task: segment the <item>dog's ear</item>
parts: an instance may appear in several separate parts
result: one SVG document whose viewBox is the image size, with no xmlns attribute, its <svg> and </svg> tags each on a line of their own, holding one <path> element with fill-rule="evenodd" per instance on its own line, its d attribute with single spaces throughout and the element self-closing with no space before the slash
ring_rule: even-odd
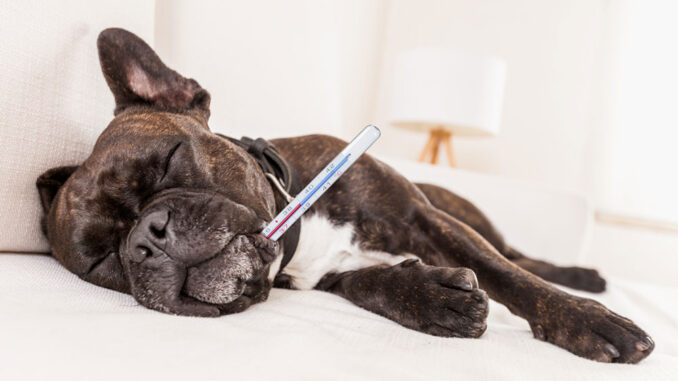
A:
<svg viewBox="0 0 678 381">
<path fill-rule="evenodd" d="M 47 237 L 47 216 L 58 191 L 72 174 L 74 173 L 78 166 L 63 166 L 50 169 L 38 177 L 36 184 L 38 190 L 41 203 L 43 210 L 43 214 L 40 222 L 42 231 Z"/>
<path fill-rule="evenodd" d="M 36 182 L 43 210 L 45 214 L 49 213 L 53 201 L 58 191 L 72 174 L 74 173 L 78 166 L 63 166 L 50 169 L 39 176 Z"/>
<path fill-rule="evenodd" d="M 66 239 L 62 237 L 50 240 L 50 245 L 53 255 L 67 268 L 89 282 L 108 288 L 129 293 L 129 286 L 116 252 L 102 253 L 106 256 L 95 253 L 98 257 L 95 267 L 91 265 L 92 259 L 80 251 L 72 250 L 74 244 L 65 244 Z M 44 212 L 41 219 L 41 228 L 44 235 L 48 238 L 48 216 L 55 200 L 57 193 L 76 170 L 79 166 L 63 166 L 50 169 L 39 176 L 36 182 L 42 206 Z M 59 225 L 50 225 L 50 228 L 56 228 L 54 232 L 59 233 Z M 61 251 L 55 251 L 55 242 L 59 243 L 56 247 L 61 247 Z M 89 268 L 89 271 L 85 272 L 82 267 Z"/>
<path fill-rule="evenodd" d="M 115 115 L 132 105 L 148 105 L 165 111 L 182 112 L 195 109 L 208 118 L 209 114 L 210 95 L 195 80 L 185 78 L 165 65 L 151 48 L 141 39 L 132 33 L 118 28 L 110 28 L 101 32 L 97 41 L 100 63 L 105 78 L 115 98 L 116 106 Z"/>
</svg>

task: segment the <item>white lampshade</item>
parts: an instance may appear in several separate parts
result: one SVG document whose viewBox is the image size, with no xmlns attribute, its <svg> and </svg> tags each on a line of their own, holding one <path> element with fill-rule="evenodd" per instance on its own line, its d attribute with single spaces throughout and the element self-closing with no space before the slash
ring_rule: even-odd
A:
<svg viewBox="0 0 678 381">
<path fill-rule="evenodd" d="M 397 126 L 428 130 L 434 128 L 443 128 L 457 135 L 474 136 L 495 135 L 499 132 L 506 67 L 503 61 L 496 58 L 479 56 L 455 50 L 434 48 L 418 48 L 400 54 L 396 57 L 389 109 L 390 121 Z"/>
</svg>

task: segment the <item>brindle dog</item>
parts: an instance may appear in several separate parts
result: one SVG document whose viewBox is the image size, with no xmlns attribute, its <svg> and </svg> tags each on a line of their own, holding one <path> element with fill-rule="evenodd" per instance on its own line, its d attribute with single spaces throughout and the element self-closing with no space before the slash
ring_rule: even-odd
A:
<svg viewBox="0 0 678 381">
<path fill-rule="evenodd" d="M 589 299 L 573 296 L 550 285 L 546 280 L 582 290 L 601 292 L 606 284 L 596 271 L 574 267 L 564 268 L 528 258 L 509 246 L 478 208 L 449 191 L 432 185 L 411 183 L 388 166 L 366 154 L 309 211 L 302 224 L 300 246 L 287 268 L 277 275 L 283 247 L 264 238 L 259 232 L 277 211 L 276 194 L 255 161 L 243 149 L 211 133 L 208 126 L 210 96 L 195 80 L 187 79 L 165 66 L 149 46 L 136 36 L 118 28 L 101 32 L 98 43 L 102 71 L 116 101 L 115 117 L 97 141 L 90 157 L 78 166 L 54 168 L 41 176 L 37 183 L 45 213 L 44 225 L 55 259 L 86 281 L 133 295 L 143 306 L 168 313 L 199 316 L 211 316 L 242 311 L 252 304 L 265 300 L 271 287 L 270 272 L 293 287 L 312 287 L 341 295 L 357 305 L 418 331 L 445 337 L 479 337 L 486 330 L 488 295 L 528 321 L 535 337 L 552 343 L 580 356 L 604 362 L 636 363 L 649 355 L 655 346 L 651 338 L 630 320 Z M 272 141 L 292 168 L 297 184 L 305 184 L 347 144 L 330 136 L 314 135 Z M 339 241 L 341 236 L 351 238 L 344 248 L 309 249 L 315 241 Z M 312 236 L 320 225 L 333 236 Z"/>
</svg>

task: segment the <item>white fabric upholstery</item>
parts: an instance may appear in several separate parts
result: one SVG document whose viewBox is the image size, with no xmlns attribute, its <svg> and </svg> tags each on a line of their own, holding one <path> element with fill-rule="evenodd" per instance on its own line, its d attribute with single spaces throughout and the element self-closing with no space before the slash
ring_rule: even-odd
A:
<svg viewBox="0 0 678 381">
<path fill-rule="evenodd" d="M 35 181 L 42 172 L 56 166 L 77 164 L 88 155 L 97 137 L 111 119 L 114 104 L 99 68 L 96 41 L 99 32 L 108 27 L 117 26 L 130 28 L 151 43 L 153 35 L 154 2 L 128 0 L 112 2 L 84 1 L 29 1 L 2 1 L 0 5 L 0 159 L 0 251 L 19 251 L 46 252 L 49 248 L 39 229 L 40 206 Z"/>
<path fill-rule="evenodd" d="M 48 256 L 0 254 L 0 380 L 139 380 L 143 379 L 180 380 L 222 379 L 237 380 L 448 380 L 457 379 L 480 380 L 674 380 L 678 370 L 676 289 L 648 286 L 612 279 L 609 292 L 596 297 L 648 330 L 656 340 L 655 353 L 638 365 L 609 365 L 582 359 L 551 345 L 533 339 L 527 324 L 496 303 L 491 304 L 487 332 L 479 339 L 448 339 L 434 337 L 406 329 L 388 320 L 363 310 L 336 296 L 316 291 L 291 291 L 274 289 L 267 301 L 239 314 L 212 319 L 169 316 L 140 307 L 130 296 L 107 290 L 81 281 Z"/>
</svg>

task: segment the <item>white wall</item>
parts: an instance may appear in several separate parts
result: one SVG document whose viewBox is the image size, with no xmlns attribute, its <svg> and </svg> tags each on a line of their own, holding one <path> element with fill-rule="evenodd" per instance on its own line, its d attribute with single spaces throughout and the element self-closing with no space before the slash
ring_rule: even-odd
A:
<svg viewBox="0 0 678 381">
<path fill-rule="evenodd" d="M 391 64 L 399 51 L 422 45 L 447 46 L 481 54 L 502 57 L 508 64 L 501 133 L 497 138 L 459 138 L 454 141 L 459 167 L 536 181 L 586 193 L 589 187 L 588 178 L 592 156 L 587 143 L 595 126 L 596 102 L 600 96 L 599 75 L 603 69 L 599 64 L 602 54 L 600 50 L 607 0 L 555 1 L 531 0 L 500 1 L 430 0 L 413 1 L 396 0 L 391 2 L 388 15 L 379 99 L 375 114 L 376 122 L 388 126 L 387 97 L 390 87 Z M 388 127 L 378 149 L 387 154 L 415 158 L 426 136 Z"/>
<path fill-rule="evenodd" d="M 342 135 L 344 125 L 364 123 L 364 115 L 372 109 L 377 80 L 375 60 L 379 58 L 382 26 L 377 21 L 383 13 L 384 2 L 291 0 L 287 1 L 212 1 L 190 2 L 178 0 L 157 1 L 156 49 L 167 64 L 185 75 L 195 77 L 212 95 L 212 117 L 209 123 L 214 130 L 238 137 L 242 135 L 261 135 L 271 137 L 319 133 Z"/>
<path fill-rule="evenodd" d="M 391 0 L 387 15 L 380 86 L 374 117 L 379 125 L 389 126 L 387 101 L 390 88 L 392 63 L 398 52 L 422 45 L 446 46 L 504 58 L 507 63 L 507 77 L 501 134 L 493 139 L 457 138 L 454 143 L 459 167 L 529 180 L 583 193 L 591 199 L 598 210 L 614 214 L 678 223 L 678 178 L 674 167 L 678 162 L 678 115 L 675 111 L 678 107 L 678 52 L 676 48 L 678 3 L 659 0 L 551 0 L 474 1 L 466 0 Z M 411 132 L 387 127 L 381 143 L 375 150 L 390 155 L 414 159 L 427 137 Z"/>
<path fill-rule="evenodd" d="M 317 129 L 335 133 L 339 131 L 337 93 L 335 42 L 336 35 L 331 14 L 311 1 L 274 2 L 266 1 L 218 1 L 192 2 L 170 0 L 157 2 L 156 47 L 159 54 L 168 65 L 185 75 L 195 77 L 212 95 L 212 114 L 211 125 L 214 130 L 235 136 L 256 134 L 261 131 L 267 131 L 269 135 L 280 136 L 310 132 Z"/>
<path fill-rule="evenodd" d="M 615 38 L 614 61 L 618 63 L 608 96 L 607 119 L 602 131 L 595 142 L 598 166 L 595 178 L 595 198 L 598 208 L 605 211 L 648 219 L 678 223 L 678 133 L 678 51 L 677 47 L 678 25 L 675 20 L 678 13 L 678 2 L 657 0 L 618 1 L 619 17 Z"/>
</svg>

